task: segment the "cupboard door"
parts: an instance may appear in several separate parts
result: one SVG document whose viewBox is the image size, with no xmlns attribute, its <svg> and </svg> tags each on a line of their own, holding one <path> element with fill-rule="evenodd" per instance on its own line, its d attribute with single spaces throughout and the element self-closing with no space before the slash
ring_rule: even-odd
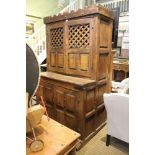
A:
<svg viewBox="0 0 155 155">
<path fill-rule="evenodd" d="M 61 123 L 74 130 L 77 130 L 77 106 L 78 100 L 76 92 L 60 87 L 55 87 L 54 90 L 54 100 L 56 111 L 56 121 L 60 122 Z"/>
<path fill-rule="evenodd" d="M 90 77 L 91 76 L 92 66 L 92 37 L 94 32 L 93 25 L 93 19 L 89 18 L 85 18 L 87 19 L 83 19 L 71 20 L 67 22 L 66 23 L 66 38 L 67 36 L 66 44 L 66 66 L 66 70 L 67 74 L 74 75 L 81 75 L 86 77 Z"/>
<path fill-rule="evenodd" d="M 62 73 L 66 72 L 65 71 L 65 63 L 64 44 L 64 23 L 60 22 L 61 23 L 50 24 L 52 25 L 47 25 L 47 58 L 48 70 L 50 71 L 54 71 Z"/>
<path fill-rule="evenodd" d="M 55 116 L 56 121 L 60 122 L 61 124 L 65 125 L 64 115 L 65 113 L 64 107 L 65 101 L 65 89 L 64 89 L 60 87 L 54 87 L 54 100 L 55 108 L 56 116 L 55 114 L 56 118 Z"/>
</svg>

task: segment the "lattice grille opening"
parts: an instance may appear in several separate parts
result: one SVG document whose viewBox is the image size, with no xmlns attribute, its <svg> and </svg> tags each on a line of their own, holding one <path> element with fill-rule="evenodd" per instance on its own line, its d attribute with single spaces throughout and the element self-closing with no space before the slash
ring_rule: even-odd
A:
<svg viewBox="0 0 155 155">
<path fill-rule="evenodd" d="M 56 29 L 51 29 L 50 32 L 51 44 L 51 48 L 56 49 L 63 48 L 63 28 L 54 28 Z"/>
<path fill-rule="evenodd" d="M 83 25 L 78 24 L 80 25 L 69 26 L 69 48 L 87 48 L 90 44 L 89 39 L 90 41 L 90 25 L 88 24 L 81 24 Z"/>
</svg>

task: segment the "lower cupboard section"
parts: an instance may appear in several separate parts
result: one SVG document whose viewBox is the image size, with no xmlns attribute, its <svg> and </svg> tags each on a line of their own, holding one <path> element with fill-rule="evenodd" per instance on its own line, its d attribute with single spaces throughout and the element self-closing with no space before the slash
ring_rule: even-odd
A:
<svg viewBox="0 0 155 155">
<path fill-rule="evenodd" d="M 106 91 L 106 83 L 99 85 L 96 84 L 91 86 L 87 87 L 78 88 L 77 86 L 71 85 L 65 82 L 62 85 L 62 80 L 60 84 L 59 81 L 55 82 L 55 81 L 47 78 L 41 77 L 41 79 L 39 87 L 36 94 L 37 100 L 38 101 L 40 101 L 40 96 L 43 96 L 45 101 L 47 110 L 49 117 L 74 130 L 80 133 L 81 135 L 81 139 L 83 142 L 93 135 L 105 124 L 106 118 L 106 112 L 103 99 L 103 95 Z"/>
</svg>

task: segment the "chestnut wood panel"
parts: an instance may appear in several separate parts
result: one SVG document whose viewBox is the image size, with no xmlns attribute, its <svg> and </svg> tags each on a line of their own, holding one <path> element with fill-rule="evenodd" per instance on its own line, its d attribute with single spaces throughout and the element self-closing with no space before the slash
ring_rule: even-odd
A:
<svg viewBox="0 0 155 155">
<path fill-rule="evenodd" d="M 64 91 L 60 86 L 59 88 L 55 88 L 54 93 L 54 101 L 57 107 L 58 106 L 62 108 L 64 108 L 64 103 L 65 105 L 64 101 L 65 93 L 64 95 Z"/>
<path fill-rule="evenodd" d="M 98 93 L 98 97 L 97 106 L 103 103 L 103 96 L 104 92 L 106 92 L 107 85 L 105 84 L 98 86 L 98 91 L 97 89 Z"/>
<path fill-rule="evenodd" d="M 54 104 L 53 103 L 53 96 L 54 98 L 53 91 L 53 85 L 49 84 L 46 84 L 43 91 L 44 96 L 46 103 Z"/>
<path fill-rule="evenodd" d="M 95 131 L 95 115 L 92 115 L 92 116 L 86 119 L 85 122 L 85 136 L 87 137 L 94 133 Z"/>
<path fill-rule="evenodd" d="M 99 126 L 100 128 L 100 126 L 102 123 L 102 122 L 106 121 L 107 115 L 106 114 L 106 110 L 104 106 L 102 108 L 98 110 L 96 116 L 97 114 L 96 119 L 96 128 L 97 130 Z"/>
<path fill-rule="evenodd" d="M 74 113 L 76 109 L 76 108 L 77 104 L 76 106 L 77 102 L 77 96 L 76 98 L 75 94 L 68 94 L 70 93 L 66 94 L 66 109 L 69 111 Z"/>
<path fill-rule="evenodd" d="M 46 109 L 49 117 L 51 118 L 55 118 L 55 115 L 54 106 L 50 104 L 46 103 Z"/>
<path fill-rule="evenodd" d="M 93 110 L 94 108 L 95 110 L 95 90 L 94 89 L 92 90 L 88 90 L 86 96 L 85 110 L 85 113 L 87 113 Z"/>
<path fill-rule="evenodd" d="M 66 113 L 65 116 L 65 125 L 70 128 L 74 130 L 77 130 L 78 125 L 77 124 L 77 116 L 74 115 L 69 113 Z"/>
<path fill-rule="evenodd" d="M 105 53 L 107 54 L 103 53 L 99 55 L 99 78 L 100 80 L 106 78 L 108 78 L 108 57 L 109 53 Z"/>
<path fill-rule="evenodd" d="M 59 122 L 64 125 L 65 125 L 64 111 L 56 108 L 56 115 L 55 120 Z"/>
<path fill-rule="evenodd" d="M 100 36 L 99 41 L 100 39 L 99 48 L 100 48 L 105 51 L 110 51 L 111 49 L 112 37 L 111 33 L 112 35 L 112 22 L 108 20 L 102 19 L 100 19 L 100 31 L 99 38 Z"/>
</svg>

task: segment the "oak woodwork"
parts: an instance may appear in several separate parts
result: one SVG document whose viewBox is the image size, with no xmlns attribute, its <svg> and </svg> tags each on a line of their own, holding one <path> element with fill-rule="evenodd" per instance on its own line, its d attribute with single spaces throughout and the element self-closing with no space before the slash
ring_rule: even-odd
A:
<svg viewBox="0 0 155 155">
<path fill-rule="evenodd" d="M 113 12 L 101 6 L 93 6 L 74 12 L 61 14 L 54 16 L 44 17 L 44 23 L 46 24 L 47 62 L 47 72 L 43 72 L 41 75 L 41 81 L 36 95 L 39 103 L 39 95 L 42 95 L 46 101 L 47 109 L 50 117 L 72 129 L 80 133 L 81 135 L 80 139 L 85 142 L 98 132 L 105 123 L 106 117 L 106 111 L 104 106 L 103 95 L 104 93 L 109 91 L 111 72 L 111 54 L 112 36 Z"/>
<path fill-rule="evenodd" d="M 108 71 L 108 60 L 110 56 L 111 49 L 112 43 L 112 33 L 113 15 L 112 11 L 108 10 L 101 6 L 93 6 L 82 10 L 78 10 L 75 15 L 75 12 L 60 14 L 58 16 L 48 17 L 43 18 L 46 25 L 47 43 L 47 71 L 49 71 L 75 76 L 93 79 L 94 80 L 99 80 L 107 78 L 109 76 Z"/>
<path fill-rule="evenodd" d="M 39 92 L 42 92 L 43 97 L 44 97 L 47 108 L 48 113 L 50 117 L 57 121 L 78 132 L 81 134 L 81 140 L 85 141 L 86 140 L 91 136 L 89 135 L 94 135 L 105 123 L 106 117 L 106 113 L 103 100 L 103 94 L 106 90 L 107 82 L 107 80 L 105 80 L 99 83 L 99 82 L 93 80 L 81 78 L 74 77 L 60 74 L 49 72 L 42 72 L 41 75 L 40 86 L 39 84 L 38 94 L 42 94 Z M 40 97 L 41 96 L 37 96 L 37 99 L 39 103 Z"/>
</svg>

